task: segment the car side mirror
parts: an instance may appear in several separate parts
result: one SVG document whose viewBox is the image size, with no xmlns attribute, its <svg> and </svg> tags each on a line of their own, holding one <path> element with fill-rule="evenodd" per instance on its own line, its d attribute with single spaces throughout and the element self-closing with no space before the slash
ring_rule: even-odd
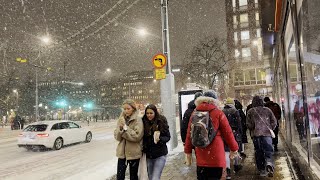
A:
<svg viewBox="0 0 320 180">
<path fill-rule="evenodd" d="M 79 127 L 80 128 L 81 128 L 80 124 Z"/>
</svg>

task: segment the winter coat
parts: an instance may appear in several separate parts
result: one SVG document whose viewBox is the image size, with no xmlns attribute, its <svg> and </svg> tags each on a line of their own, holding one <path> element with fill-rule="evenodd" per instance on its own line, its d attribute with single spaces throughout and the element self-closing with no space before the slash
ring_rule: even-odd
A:
<svg viewBox="0 0 320 180">
<path fill-rule="evenodd" d="M 235 100 L 235 107 L 239 112 L 241 118 L 242 130 L 242 143 L 248 143 L 247 136 L 247 129 L 246 120 L 246 116 L 243 110 L 242 109 L 243 107 L 241 103 L 237 100 Z"/>
<path fill-rule="evenodd" d="M 184 144 L 185 142 L 187 131 L 188 126 L 190 118 L 192 113 L 196 107 L 194 101 L 195 100 L 193 100 L 188 103 L 188 108 L 185 112 L 182 120 L 181 129 L 181 139 Z"/>
<path fill-rule="evenodd" d="M 276 103 L 273 102 L 273 101 L 269 101 L 265 103 L 265 107 L 268 107 L 273 113 L 277 120 L 280 120 L 281 118 L 281 110 L 280 106 Z"/>
<path fill-rule="evenodd" d="M 142 141 L 144 129 L 143 128 L 143 123 L 141 117 L 138 116 L 138 110 L 131 115 L 130 119 L 126 120 L 125 121 L 125 117 L 124 113 L 121 114 L 117 122 L 117 126 L 114 132 L 114 136 L 117 141 L 119 141 L 119 143 L 116 150 L 116 156 L 121 159 L 131 160 L 138 159 L 142 156 Z M 127 128 L 127 130 L 120 130 L 119 126 L 120 122 L 126 122 Z"/>
<path fill-rule="evenodd" d="M 242 128 L 241 119 L 240 115 L 238 111 L 234 106 L 230 105 L 226 105 L 223 110 L 223 111 L 227 118 L 230 126 L 231 126 L 234 136 L 237 142 L 241 142 L 242 138 Z"/>
<path fill-rule="evenodd" d="M 216 136 L 211 143 L 205 148 L 201 148 L 195 147 L 195 151 L 197 163 L 197 166 L 206 167 L 222 167 L 222 168 L 226 167 L 226 163 L 223 138 L 232 151 L 235 151 L 239 149 L 237 142 L 236 142 L 231 128 L 225 115 L 218 107 L 219 101 L 213 98 L 209 97 L 198 97 L 195 102 L 196 106 L 196 110 L 201 111 L 210 111 L 210 116 L 214 127 L 217 132 Z M 190 120 L 188 127 L 184 150 L 185 153 L 190 154 L 192 153 L 191 134 L 190 135 L 191 127 L 191 122 Z"/>
<path fill-rule="evenodd" d="M 143 119 L 144 128 L 143 145 L 143 152 L 146 153 L 146 157 L 150 159 L 154 159 L 168 154 L 168 149 L 166 144 L 170 139 L 171 135 L 170 137 L 169 127 L 166 119 L 164 116 L 160 115 L 161 116 L 157 119 L 151 120 L 151 121 L 146 118 Z M 154 136 L 153 136 L 155 131 L 160 131 L 160 137 L 159 143 L 158 141 L 156 145 L 154 142 Z"/>
<path fill-rule="evenodd" d="M 273 130 L 276 126 L 277 125 L 277 121 L 274 115 L 270 109 L 266 107 L 264 107 L 263 101 L 261 97 L 256 96 L 253 98 L 252 105 L 253 107 L 248 111 L 247 116 L 247 126 L 248 128 L 251 132 L 251 136 L 256 136 L 254 137 L 263 136 L 271 136 L 271 134 L 268 128 L 268 127 Z"/>
</svg>

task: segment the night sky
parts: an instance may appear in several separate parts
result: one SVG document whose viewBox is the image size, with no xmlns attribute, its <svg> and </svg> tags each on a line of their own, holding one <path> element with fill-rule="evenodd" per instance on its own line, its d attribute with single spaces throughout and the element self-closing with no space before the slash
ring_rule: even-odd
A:
<svg viewBox="0 0 320 180">
<path fill-rule="evenodd" d="M 48 67 L 52 67 L 53 71 L 49 73 L 42 70 L 41 80 L 48 80 L 63 77 L 63 65 L 66 64 L 66 78 L 76 81 L 86 81 L 94 79 L 103 79 L 133 71 L 152 69 L 151 59 L 153 55 L 162 52 L 160 0 L 0 0 L 0 75 L 13 71 L 22 81 L 29 76 L 33 78 L 34 70 L 25 64 L 14 62 L 17 57 L 27 58 L 30 63 L 39 64 Z M 225 2 L 220 0 L 169 0 L 169 24 L 172 65 L 182 64 L 193 47 L 201 40 L 208 36 L 226 37 Z M 52 40 L 51 44 L 46 46 L 40 41 L 40 37 L 48 34 Z M 145 28 L 148 34 L 143 37 L 138 35 L 137 29 Z M 41 50 L 41 55 L 39 59 L 35 60 L 39 54 Z M 111 69 L 111 73 L 106 71 L 107 67 Z"/>
</svg>

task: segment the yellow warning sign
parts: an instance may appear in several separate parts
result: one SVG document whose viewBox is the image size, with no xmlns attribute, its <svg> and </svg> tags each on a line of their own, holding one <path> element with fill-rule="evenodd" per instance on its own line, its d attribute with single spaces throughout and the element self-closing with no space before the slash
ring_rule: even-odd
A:
<svg viewBox="0 0 320 180">
<path fill-rule="evenodd" d="M 155 68 L 162 68 L 166 66 L 167 60 L 165 55 L 161 54 L 158 54 L 154 56 L 152 60 L 152 62 Z"/>
<path fill-rule="evenodd" d="M 166 77 L 166 72 L 165 68 L 160 68 L 162 69 L 155 69 L 155 74 L 156 80 L 159 80 L 167 78 Z"/>
</svg>

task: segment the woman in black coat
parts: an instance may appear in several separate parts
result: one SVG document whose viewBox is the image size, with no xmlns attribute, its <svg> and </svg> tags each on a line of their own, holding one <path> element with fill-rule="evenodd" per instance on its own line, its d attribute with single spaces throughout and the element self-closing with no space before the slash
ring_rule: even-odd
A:
<svg viewBox="0 0 320 180">
<path fill-rule="evenodd" d="M 162 115 L 159 114 L 155 105 L 150 104 L 146 107 L 144 116 L 143 117 L 144 128 L 143 145 L 143 152 L 146 153 L 148 173 L 149 180 L 160 180 L 161 174 L 166 162 L 166 156 L 168 153 L 168 151 L 166 143 L 170 140 L 170 136 L 169 127 L 166 118 Z"/>
<path fill-rule="evenodd" d="M 239 100 L 234 100 L 235 104 L 235 108 L 237 109 L 239 113 L 241 118 L 242 130 L 242 147 L 238 147 L 242 150 L 241 151 L 240 153 L 242 157 L 246 157 L 246 154 L 244 152 L 244 143 L 248 143 L 247 136 L 246 132 L 247 132 L 246 120 L 246 116 L 242 109 L 243 107 Z"/>
</svg>

